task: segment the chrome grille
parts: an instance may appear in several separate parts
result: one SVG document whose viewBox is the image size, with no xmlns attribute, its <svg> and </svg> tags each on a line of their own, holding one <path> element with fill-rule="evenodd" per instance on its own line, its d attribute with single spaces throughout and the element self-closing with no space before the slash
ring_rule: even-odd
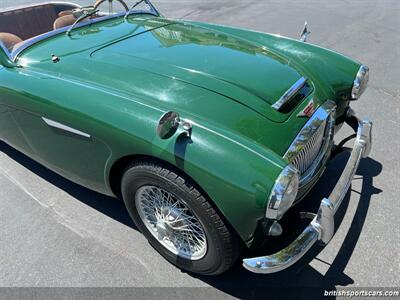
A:
<svg viewBox="0 0 400 300">
<path fill-rule="evenodd" d="M 320 107 L 314 113 L 300 131 L 286 152 L 284 158 L 295 167 L 299 171 L 300 179 L 300 186 L 306 185 L 313 177 L 320 168 L 323 162 L 326 162 L 327 156 L 329 154 L 333 141 L 333 133 L 335 121 L 336 109 L 336 104 L 332 101 L 328 100 Z"/>
<path fill-rule="evenodd" d="M 299 170 L 300 175 L 304 174 L 313 163 L 317 157 L 320 152 L 321 148 L 323 144 L 325 131 L 327 122 L 326 123 L 326 119 L 316 130 L 311 136 L 304 144 L 304 146 L 298 153 L 294 158 L 291 163 Z"/>
</svg>

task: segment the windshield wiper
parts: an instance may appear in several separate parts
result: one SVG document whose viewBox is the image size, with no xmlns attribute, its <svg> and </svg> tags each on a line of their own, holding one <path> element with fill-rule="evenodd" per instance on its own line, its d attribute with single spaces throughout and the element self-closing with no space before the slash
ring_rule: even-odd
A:
<svg viewBox="0 0 400 300">
<path fill-rule="evenodd" d="M 145 2 L 145 0 L 141 0 L 137 2 L 126 12 L 126 13 L 124 17 L 124 20 L 126 20 L 130 14 L 133 9 L 143 2 Z"/>
<path fill-rule="evenodd" d="M 67 36 L 71 36 L 71 32 L 78 23 L 83 20 L 89 17 L 90 17 L 100 11 L 98 10 L 94 10 L 90 11 L 84 10 L 82 11 L 82 15 L 78 17 L 76 21 L 72 24 L 66 33 Z"/>
</svg>

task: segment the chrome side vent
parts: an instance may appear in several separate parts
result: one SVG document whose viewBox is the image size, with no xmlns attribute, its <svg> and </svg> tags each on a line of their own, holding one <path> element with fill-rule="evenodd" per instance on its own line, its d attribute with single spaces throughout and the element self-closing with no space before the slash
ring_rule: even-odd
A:
<svg viewBox="0 0 400 300">
<path fill-rule="evenodd" d="M 310 87 L 307 83 L 307 79 L 303 77 L 302 77 L 292 85 L 280 98 L 277 102 L 272 105 L 273 108 L 278 111 L 281 111 L 287 106 L 296 98 L 295 96 L 305 87 Z M 306 92 L 308 94 L 309 90 L 308 88 Z"/>
</svg>

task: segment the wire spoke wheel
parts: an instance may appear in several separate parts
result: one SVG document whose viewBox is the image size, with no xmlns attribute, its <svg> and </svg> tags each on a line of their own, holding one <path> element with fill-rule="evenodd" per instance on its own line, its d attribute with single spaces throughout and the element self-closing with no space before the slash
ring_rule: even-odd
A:
<svg viewBox="0 0 400 300">
<path fill-rule="evenodd" d="M 164 189 L 150 185 L 145 185 L 138 189 L 135 196 L 135 205 L 140 217 L 147 228 L 154 237 L 167 249 L 180 257 L 192 260 L 198 260 L 204 257 L 207 251 L 207 242 L 205 233 L 202 225 L 193 212 L 179 199 L 174 195 Z"/>
</svg>

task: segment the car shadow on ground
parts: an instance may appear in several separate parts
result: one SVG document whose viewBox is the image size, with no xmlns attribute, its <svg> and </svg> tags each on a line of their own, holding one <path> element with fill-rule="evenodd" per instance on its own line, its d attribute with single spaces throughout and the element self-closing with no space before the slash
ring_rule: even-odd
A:
<svg viewBox="0 0 400 300">
<path fill-rule="evenodd" d="M 324 291 L 335 291 L 337 286 L 346 286 L 354 283 L 353 279 L 346 275 L 344 271 L 351 257 L 359 238 L 366 219 L 372 195 L 382 192 L 379 188 L 373 186 L 373 178 L 380 174 L 382 170 L 382 165 L 369 157 L 361 161 L 354 180 L 362 180 L 362 188 L 359 194 L 358 204 L 349 229 L 332 263 L 325 262 L 317 258 L 321 264 L 325 264 L 328 270 L 323 275 L 308 264 L 323 250 L 323 245 L 317 244 L 298 262 L 293 266 L 283 271 L 273 274 L 260 275 L 249 272 L 242 267 L 240 262 L 230 271 L 218 277 L 195 276 L 208 284 L 235 297 L 259 299 L 283 296 L 309 299 L 320 298 L 324 295 Z M 299 212 L 317 212 L 321 199 L 329 195 L 340 176 L 349 157 L 349 151 L 340 154 L 330 161 L 323 176 L 311 192 L 308 197 L 294 208 L 282 223 L 285 232 L 282 237 L 272 239 L 262 248 L 244 253 L 244 257 L 267 255 L 278 251 L 295 239 L 310 222 L 309 220 L 300 219 Z M 340 226 L 349 205 L 350 195 L 349 190 L 335 217 L 335 230 Z"/>
<path fill-rule="evenodd" d="M 361 161 L 354 180 L 362 180 L 362 189 L 360 193 L 357 208 L 350 227 L 333 263 L 319 261 L 328 266 L 328 271 L 323 275 L 308 264 L 323 250 L 322 245 L 315 245 L 300 261 L 290 268 L 275 274 L 264 275 L 254 274 L 244 269 L 239 262 L 233 269 L 226 273 L 216 277 L 190 275 L 225 293 L 238 298 L 269 299 L 275 295 L 281 297 L 283 293 L 289 296 L 313 298 L 313 292 L 319 299 L 323 290 L 334 291 L 337 285 L 344 286 L 354 283 L 353 279 L 343 273 L 351 257 L 361 233 L 367 214 L 372 195 L 380 193 L 381 190 L 373 186 L 373 178 L 379 175 L 382 170 L 382 165 L 369 157 Z M 299 217 L 299 212 L 317 212 L 321 199 L 328 196 L 341 174 L 349 156 L 349 152 L 343 152 L 330 161 L 323 177 L 310 193 L 309 196 L 291 210 L 282 221 L 284 232 L 281 237 L 271 238 L 266 245 L 256 250 L 246 251 L 242 257 L 260 256 L 273 253 L 286 246 L 297 237 L 310 221 Z M 53 172 L 6 144 L 0 141 L 0 150 L 5 154 L 45 180 L 63 190 L 81 202 L 125 225 L 137 230 L 130 218 L 122 201 L 92 191 L 72 182 Z M 348 207 L 350 198 L 349 190 L 335 217 L 336 228 L 340 225 Z"/>
<path fill-rule="evenodd" d="M 2 141 L 0 141 L 0 151 L 2 152 L 51 184 L 56 186 L 83 203 L 123 224 L 133 228 L 133 229 L 137 230 L 126 209 L 124 204 L 121 200 L 98 193 L 77 184 L 59 175 L 43 166 Z"/>
</svg>

